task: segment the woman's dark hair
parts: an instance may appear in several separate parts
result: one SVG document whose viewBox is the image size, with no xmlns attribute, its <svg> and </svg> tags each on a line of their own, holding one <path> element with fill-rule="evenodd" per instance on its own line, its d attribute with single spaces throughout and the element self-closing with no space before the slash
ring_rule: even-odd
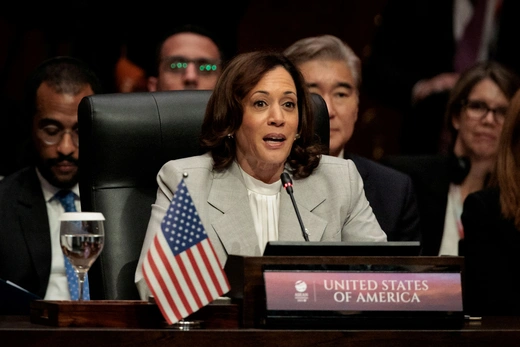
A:
<svg viewBox="0 0 520 347">
<path fill-rule="evenodd" d="M 460 117 L 464 104 L 475 85 L 487 78 L 491 79 L 500 89 L 510 101 L 520 86 L 520 79 L 515 73 L 499 63 L 495 61 L 486 61 L 478 63 L 461 74 L 459 79 L 451 91 L 447 105 L 445 116 L 445 120 L 450 131 L 450 143 L 452 151 L 457 134 L 457 130 L 453 126 L 452 119 Z"/>
<path fill-rule="evenodd" d="M 502 214 L 507 219 L 512 219 L 516 227 L 520 231 L 520 89 L 513 97 L 507 114 L 505 120 L 499 144 L 497 160 L 496 180 L 500 189 L 500 201 Z"/>
<path fill-rule="evenodd" d="M 229 63 L 220 77 L 208 102 L 202 126 L 201 137 L 201 146 L 203 150 L 211 152 L 214 162 L 214 169 L 220 170 L 229 166 L 236 158 L 236 146 L 234 138 L 228 138 L 227 134 L 234 134 L 242 124 L 243 116 L 243 100 L 248 94 L 268 72 L 280 66 L 287 70 L 295 83 L 299 116 L 298 131 L 300 137 L 294 143 L 287 161 L 295 178 L 307 178 L 318 165 L 324 149 L 315 138 L 312 101 L 304 82 L 303 76 L 291 61 L 281 53 L 268 51 L 256 51 L 237 55 Z"/>
</svg>

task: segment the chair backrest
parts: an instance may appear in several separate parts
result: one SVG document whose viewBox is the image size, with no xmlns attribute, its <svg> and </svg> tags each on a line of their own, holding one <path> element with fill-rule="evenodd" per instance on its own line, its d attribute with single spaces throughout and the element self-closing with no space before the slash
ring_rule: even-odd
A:
<svg viewBox="0 0 520 347">
<path fill-rule="evenodd" d="M 91 298 L 101 300 L 132 300 L 140 299 L 133 280 L 152 207 L 157 190 L 156 176 L 161 166 L 169 160 L 200 154 L 199 134 L 206 107 L 211 91 L 183 91 L 101 94 L 84 97 L 79 106 L 78 117 L 81 144 L 80 149 L 81 161 L 80 190 L 82 210 L 104 213 L 106 238 L 103 251 L 89 272 Z M 316 132 L 324 145 L 329 145 L 329 122 L 326 104 L 320 96 L 313 94 Z"/>
</svg>

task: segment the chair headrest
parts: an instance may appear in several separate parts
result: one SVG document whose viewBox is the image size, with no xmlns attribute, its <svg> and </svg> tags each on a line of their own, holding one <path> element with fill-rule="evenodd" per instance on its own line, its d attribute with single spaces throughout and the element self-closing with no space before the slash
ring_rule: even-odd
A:
<svg viewBox="0 0 520 347">
<path fill-rule="evenodd" d="M 199 142 L 200 129 L 204 116 L 206 106 L 212 91 L 190 90 L 175 91 L 101 94 L 93 95 L 83 98 L 78 109 L 78 117 L 80 137 L 81 179 L 83 184 L 94 189 L 139 185 L 152 186 L 156 185 L 155 178 L 161 166 L 169 160 L 201 154 Z M 329 122 L 327 108 L 324 100 L 318 94 L 311 94 L 315 110 L 315 130 L 323 144 L 329 145 Z"/>
</svg>

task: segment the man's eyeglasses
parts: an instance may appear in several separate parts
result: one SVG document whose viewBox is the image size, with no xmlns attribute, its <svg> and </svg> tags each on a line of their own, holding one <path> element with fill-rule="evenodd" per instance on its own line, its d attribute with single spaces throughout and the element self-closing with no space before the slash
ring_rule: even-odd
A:
<svg viewBox="0 0 520 347">
<path fill-rule="evenodd" d="M 47 145 L 55 145 L 61 141 L 65 133 L 69 133 L 71 137 L 73 144 L 77 147 L 79 147 L 79 130 L 77 129 L 69 130 L 65 130 L 53 125 L 48 125 L 44 127 L 39 129 L 37 133 L 39 138 Z"/>
<path fill-rule="evenodd" d="M 485 102 L 477 100 L 464 100 L 463 105 L 466 109 L 468 116 L 473 119 L 480 120 L 486 117 L 489 112 L 492 112 L 494 120 L 501 125 L 504 121 L 507 113 L 508 107 L 504 106 L 493 108 L 489 107 Z"/>
<path fill-rule="evenodd" d="M 163 66 L 170 72 L 178 74 L 183 74 L 191 63 L 195 64 L 196 69 L 199 75 L 211 75 L 217 73 L 220 68 L 220 60 L 207 59 L 203 58 L 199 59 L 189 59 L 182 57 L 170 57 L 163 59 Z"/>
</svg>

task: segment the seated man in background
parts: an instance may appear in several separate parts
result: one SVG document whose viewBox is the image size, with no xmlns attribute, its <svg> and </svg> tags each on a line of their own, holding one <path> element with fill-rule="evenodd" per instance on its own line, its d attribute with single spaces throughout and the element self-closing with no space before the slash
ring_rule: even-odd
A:
<svg viewBox="0 0 520 347">
<path fill-rule="evenodd" d="M 359 94 L 361 80 L 361 64 L 360 60 L 350 47 L 338 38 L 331 35 L 305 38 L 292 44 L 284 52 L 298 67 L 302 73 L 310 92 L 320 94 L 326 102 L 330 120 L 330 154 L 334 156 L 353 160 L 363 180 L 365 193 L 377 219 L 382 228 L 387 235 L 388 241 L 417 241 L 421 239 L 419 215 L 414 191 L 410 177 L 402 173 L 363 157 L 345 151 L 345 146 L 353 134 L 354 126 L 358 116 Z"/>
<path fill-rule="evenodd" d="M 31 130 L 34 158 L 31 165 L 9 175 L 0 181 L 0 260 L 0 278 L 10 281 L 47 300 L 69 300 L 78 294 L 73 290 L 69 290 L 67 274 L 75 278 L 74 272 L 66 272 L 66 266 L 59 239 L 59 216 L 69 208 L 81 210 L 78 185 L 79 167 L 78 106 L 83 97 L 101 92 L 101 84 L 94 72 L 82 62 L 74 58 L 65 56 L 52 58 L 42 63 L 29 78 L 26 89 L 25 104 L 27 116 L 31 118 Z M 65 195 L 69 200 L 65 208 Z"/>
<path fill-rule="evenodd" d="M 158 91 L 192 89 L 207 90 L 213 89 L 221 73 L 224 56 L 222 51 L 215 36 L 201 27 L 190 25 L 185 25 L 168 33 L 160 43 L 157 49 L 154 70 L 148 72 L 147 89 L 152 92 Z"/>
</svg>

